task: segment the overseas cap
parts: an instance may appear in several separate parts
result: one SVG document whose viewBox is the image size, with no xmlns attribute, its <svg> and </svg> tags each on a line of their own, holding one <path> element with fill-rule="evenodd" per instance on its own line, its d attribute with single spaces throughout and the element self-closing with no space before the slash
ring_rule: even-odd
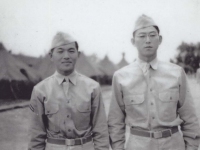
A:
<svg viewBox="0 0 200 150">
<path fill-rule="evenodd" d="M 51 46 L 51 50 L 52 50 L 57 47 L 60 46 L 66 45 L 71 43 L 76 42 L 77 45 L 77 43 L 74 38 L 70 36 L 70 35 L 63 32 L 59 32 L 54 36 Z"/>
<path fill-rule="evenodd" d="M 140 29 L 145 28 L 151 26 L 156 26 L 158 29 L 158 27 L 155 23 L 153 19 L 143 14 L 143 15 L 139 17 L 135 24 L 135 27 L 133 33 L 137 30 Z"/>
</svg>

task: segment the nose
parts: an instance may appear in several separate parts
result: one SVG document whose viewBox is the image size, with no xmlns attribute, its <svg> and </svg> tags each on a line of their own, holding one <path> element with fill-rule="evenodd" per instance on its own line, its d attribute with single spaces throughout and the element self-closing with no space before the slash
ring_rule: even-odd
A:
<svg viewBox="0 0 200 150">
<path fill-rule="evenodd" d="M 69 54 L 66 50 L 63 54 L 63 58 L 66 59 L 68 59 L 69 58 Z"/>
<path fill-rule="evenodd" d="M 146 39 L 146 43 L 150 43 L 150 38 L 147 34 Z"/>
</svg>

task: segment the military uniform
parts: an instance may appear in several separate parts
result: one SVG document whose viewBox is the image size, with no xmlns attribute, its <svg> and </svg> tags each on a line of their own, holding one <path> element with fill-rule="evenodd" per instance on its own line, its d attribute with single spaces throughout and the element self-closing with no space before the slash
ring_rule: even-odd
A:
<svg viewBox="0 0 200 150">
<path fill-rule="evenodd" d="M 115 72 L 113 77 L 112 88 L 112 98 L 108 120 L 109 132 L 113 150 L 123 150 L 125 146 L 125 126 L 127 125 L 130 129 L 130 136 L 125 149 L 129 150 L 197 150 L 199 145 L 200 135 L 200 130 L 198 120 L 196 115 L 192 97 L 188 85 L 185 73 L 182 68 L 174 64 L 164 62 L 160 61 L 156 58 L 149 62 L 144 61 L 138 58 L 138 59 L 129 65 Z M 180 126 L 183 136 L 182 136 L 177 127 Z M 149 21 L 145 19 L 145 26 Z"/>
<path fill-rule="evenodd" d="M 66 76 L 61 74 L 56 71 L 53 75 L 49 77 L 42 81 L 34 87 L 31 98 L 30 102 L 31 116 L 31 125 L 30 130 L 31 136 L 31 140 L 29 144 L 29 150 L 67 150 L 71 149 L 76 150 L 106 150 L 109 148 L 107 124 L 106 117 L 101 95 L 100 85 L 95 81 L 74 71 L 70 75 Z M 61 41 L 64 40 L 60 37 Z"/>
</svg>

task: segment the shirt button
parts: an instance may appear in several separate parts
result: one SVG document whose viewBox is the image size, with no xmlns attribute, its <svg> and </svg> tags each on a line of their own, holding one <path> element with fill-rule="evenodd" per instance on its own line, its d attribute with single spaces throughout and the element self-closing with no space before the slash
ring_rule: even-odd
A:
<svg viewBox="0 0 200 150">
<path fill-rule="evenodd" d="M 67 118 L 69 118 L 69 115 L 67 115 Z"/>
<path fill-rule="evenodd" d="M 70 128 L 69 130 L 68 128 L 68 132 L 71 132 Z"/>
</svg>

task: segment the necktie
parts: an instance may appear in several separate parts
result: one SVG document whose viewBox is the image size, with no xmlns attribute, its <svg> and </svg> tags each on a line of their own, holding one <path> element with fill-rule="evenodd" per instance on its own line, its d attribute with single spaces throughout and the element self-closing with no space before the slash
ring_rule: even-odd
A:
<svg viewBox="0 0 200 150">
<path fill-rule="evenodd" d="M 64 79 L 63 84 L 64 94 L 65 92 L 65 94 L 67 98 L 69 87 L 69 82 L 68 78 L 66 79 Z"/>
<path fill-rule="evenodd" d="M 150 64 L 148 62 L 145 66 L 144 73 L 145 78 L 148 84 L 149 80 L 149 74 Z"/>
</svg>

